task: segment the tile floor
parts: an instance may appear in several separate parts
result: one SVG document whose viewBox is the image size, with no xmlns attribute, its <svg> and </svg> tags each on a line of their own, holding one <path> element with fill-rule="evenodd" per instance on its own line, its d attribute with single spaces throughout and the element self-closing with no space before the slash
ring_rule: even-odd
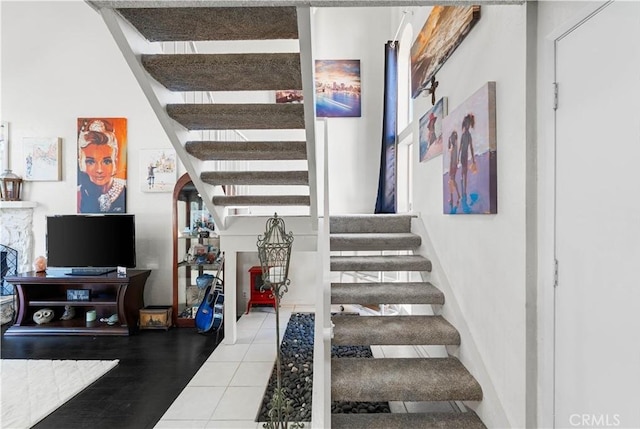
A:
<svg viewBox="0 0 640 429">
<path fill-rule="evenodd" d="M 237 343 L 232 345 L 222 344 L 218 345 L 211 355 L 158 422 L 154 428 L 188 428 L 253 429 L 262 428 L 262 423 L 254 421 L 261 403 L 275 361 L 276 349 L 276 325 L 274 309 L 266 307 L 256 307 L 248 314 L 242 315 L 237 324 Z M 314 306 L 282 306 L 280 313 L 280 337 L 281 340 L 292 312 L 314 312 Z"/>
<path fill-rule="evenodd" d="M 232 345 L 222 344 L 218 346 L 156 425 L 158 429 L 174 428 L 227 429 L 262 429 L 262 423 L 254 421 L 263 397 L 264 392 L 275 361 L 275 313 L 272 308 L 258 307 L 238 320 L 237 332 L 238 342 Z M 437 357 L 446 352 L 443 347 L 385 346 L 372 346 L 373 357 L 385 357 L 389 358 L 426 356 Z M 454 411 L 453 405 L 447 402 L 389 402 L 392 413 Z M 280 329 L 282 338 L 292 312 L 314 312 L 314 306 L 283 306 L 280 313 Z M 357 307 L 348 306 L 345 311 L 358 311 Z"/>
</svg>

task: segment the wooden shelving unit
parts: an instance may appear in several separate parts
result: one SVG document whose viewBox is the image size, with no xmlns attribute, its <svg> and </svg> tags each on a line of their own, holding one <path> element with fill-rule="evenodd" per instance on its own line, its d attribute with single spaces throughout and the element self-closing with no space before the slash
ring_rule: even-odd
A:
<svg viewBox="0 0 640 429">
<path fill-rule="evenodd" d="M 173 295 L 172 314 L 174 327 L 195 327 L 193 309 L 198 307 L 200 303 L 195 297 L 195 278 L 204 273 L 216 274 L 221 266 L 217 263 L 201 263 L 187 261 L 186 256 L 191 248 L 196 244 L 215 247 L 219 250 L 219 238 L 212 230 L 209 237 L 201 237 L 196 234 L 191 236 L 191 231 L 195 230 L 192 221 L 192 214 L 194 210 L 201 212 L 204 208 L 204 204 L 188 174 L 184 174 L 178 181 L 174 187 L 173 200 Z M 184 233 L 186 228 L 189 233 Z"/>
<path fill-rule="evenodd" d="M 138 330 L 139 310 L 144 307 L 144 289 L 146 281 L 150 274 L 150 270 L 128 270 L 126 277 L 120 277 L 115 273 L 96 276 L 69 276 L 62 270 L 51 270 L 44 273 L 31 272 L 5 278 L 7 281 L 15 286 L 17 299 L 16 320 L 13 326 L 8 328 L 4 335 L 129 335 Z M 41 308 L 51 308 L 54 312 L 54 317 L 51 322 L 39 325 L 33 321 L 33 314 Z M 66 299 L 68 289 L 86 289 L 90 291 L 90 301 L 74 301 Z M 70 320 L 60 320 L 66 305 L 74 306 L 76 316 Z M 100 318 L 107 318 L 114 314 L 118 314 L 118 323 L 111 325 L 99 321 Z M 86 313 L 89 309 L 97 312 L 97 321 L 86 322 Z"/>
</svg>

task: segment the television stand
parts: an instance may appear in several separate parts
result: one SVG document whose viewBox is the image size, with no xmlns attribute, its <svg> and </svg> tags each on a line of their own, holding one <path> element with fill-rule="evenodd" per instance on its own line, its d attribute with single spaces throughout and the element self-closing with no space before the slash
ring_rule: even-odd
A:
<svg viewBox="0 0 640 429">
<path fill-rule="evenodd" d="M 126 277 L 118 277 L 116 272 L 98 276 L 68 276 L 63 272 L 52 269 L 48 272 L 37 273 L 32 272 L 6 277 L 5 280 L 15 286 L 17 299 L 15 324 L 6 330 L 5 335 L 103 335 L 124 336 L 132 334 L 138 330 L 139 310 L 144 307 L 144 289 L 146 281 L 150 274 L 151 270 L 127 270 Z M 54 310 L 54 317 L 51 322 L 38 325 L 33 320 L 33 314 L 44 307 Z M 67 290 L 89 290 L 89 301 L 67 300 Z M 60 320 L 67 304 L 75 308 L 75 316 L 69 320 Z M 108 318 L 114 314 L 118 315 L 118 323 L 110 325 L 105 322 L 100 322 L 100 318 Z M 96 310 L 96 321 L 86 321 L 86 312 Z"/>
<path fill-rule="evenodd" d="M 112 272 L 116 272 L 116 268 L 74 268 L 69 272 L 65 273 L 66 275 L 73 276 L 101 276 Z"/>
</svg>

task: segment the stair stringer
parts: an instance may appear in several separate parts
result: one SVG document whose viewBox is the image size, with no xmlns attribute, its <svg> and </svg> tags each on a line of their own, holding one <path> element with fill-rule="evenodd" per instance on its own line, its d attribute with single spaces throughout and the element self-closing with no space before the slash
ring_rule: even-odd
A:
<svg viewBox="0 0 640 429">
<path fill-rule="evenodd" d="M 307 146 L 307 159 L 308 181 L 310 200 L 310 207 L 311 227 L 317 230 L 318 224 L 318 193 L 317 176 L 316 147 L 315 140 L 316 136 L 315 125 L 315 87 L 314 58 L 312 46 L 312 36 L 313 32 L 310 6 L 296 7 L 298 24 L 298 34 L 300 58 L 304 103 L 305 130 Z"/>
<path fill-rule="evenodd" d="M 182 104 L 183 100 L 181 94 L 171 92 L 150 77 L 142 65 L 140 59 L 141 54 L 159 53 L 159 49 L 147 40 L 125 20 L 112 9 L 102 7 L 99 11 L 103 19 L 136 79 L 172 145 L 199 193 L 204 196 L 203 202 L 213 217 L 216 225 L 220 231 L 225 230 L 228 211 L 227 207 L 218 207 L 213 204 L 213 196 L 222 194 L 218 187 L 204 183 L 200 178 L 200 173 L 204 162 L 188 154 L 184 146 L 189 139 L 189 131 L 170 117 L 166 110 L 167 104 L 175 103 Z"/>
<path fill-rule="evenodd" d="M 413 254 L 425 256 L 432 262 L 432 269 L 430 273 L 420 272 L 422 279 L 437 285 L 446 297 L 445 306 L 433 306 L 433 314 L 442 314 L 458 331 L 461 338 L 461 345 L 454 347 L 447 346 L 447 352 L 459 359 L 478 381 L 482 387 L 483 393 L 483 401 L 467 404 L 465 401 L 464 406 L 474 410 L 487 427 L 515 427 L 509 420 L 500 397 L 496 390 L 480 352 L 472 335 L 463 313 L 458 303 L 455 291 L 442 267 L 428 232 L 421 217 L 412 217 L 411 226 L 411 232 L 422 236 L 422 243 L 420 247 L 414 250 Z"/>
</svg>

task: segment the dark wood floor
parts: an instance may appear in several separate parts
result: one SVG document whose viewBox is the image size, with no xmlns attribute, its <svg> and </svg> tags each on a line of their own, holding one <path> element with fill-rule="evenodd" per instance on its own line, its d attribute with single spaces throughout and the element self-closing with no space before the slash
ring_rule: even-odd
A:
<svg viewBox="0 0 640 429">
<path fill-rule="evenodd" d="M 194 328 L 176 328 L 165 331 L 146 330 L 129 337 L 73 337 L 67 336 L 5 337 L 6 324 L 2 329 L 1 352 L 2 359 L 101 359 L 105 360 L 120 359 L 119 365 L 33 427 L 39 429 L 72 429 L 89 428 L 94 429 L 153 428 L 164 413 L 216 347 L 216 337 L 197 334 Z"/>
</svg>

